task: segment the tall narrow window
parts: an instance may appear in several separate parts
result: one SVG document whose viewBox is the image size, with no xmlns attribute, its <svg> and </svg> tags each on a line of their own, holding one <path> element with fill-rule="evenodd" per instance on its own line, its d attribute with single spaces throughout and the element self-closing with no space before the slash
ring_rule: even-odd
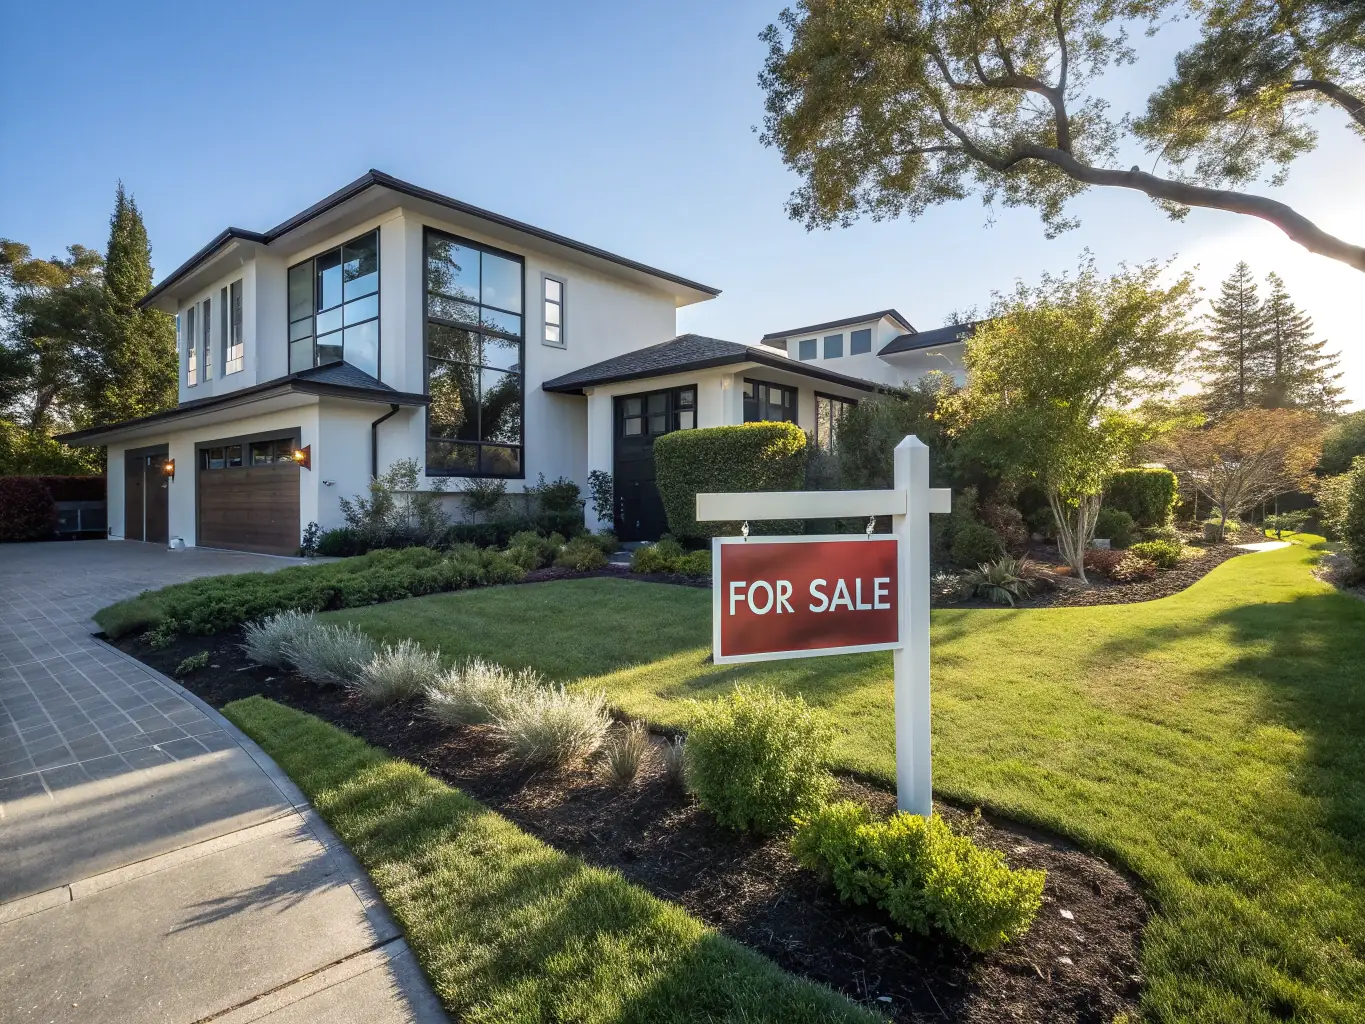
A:
<svg viewBox="0 0 1365 1024">
<path fill-rule="evenodd" d="M 561 346 L 565 344 L 563 312 L 564 294 L 563 282 L 547 276 L 544 280 L 544 333 L 543 340 L 545 344 Z"/>
<path fill-rule="evenodd" d="M 220 289 L 219 302 L 219 318 L 218 347 L 219 351 L 216 358 L 220 359 L 224 368 L 224 376 L 228 373 L 227 367 L 228 325 L 228 289 L 224 286 Z"/>
<path fill-rule="evenodd" d="M 431 399 L 427 414 L 426 471 L 427 475 L 519 477 L 523 475 L 523 261 L 515 254 L 498 252 L 428 229 L 425 238 L 427 392 Z"/>
<path fill-rule="evenodd" d="M 870 329 L 862 329 L 851 332 L 850 337 L 850 355 L 854 355 L 868 353 L 871 351 L 871 335 L 872 333 Z"/>
<path fill-rule="evenodd" d="M 184 344 L 186 356 L 186 385 L 192 388 L 198 384 L 198 363 L 196 347 L 198 342 L 196 331 L 196 305 L 191 305 L 185 312 L 185 319 Z"/>
<path fill-rule="evenodd" d="M 227 345 L 224 375 L 241 371 L 244 367 L 243 308 L 242 281 L 238 280 L 229 286 L 227 304 Z"/>
<path fill-rule="evenodd" d="M 291 374 L 314 366 L 343 360 L 377 378 L 380 372 L 378 247 L 379 235 L 377 230 L 290 268 L 288 279 L 289 367 Z"/>
<path fill-rule="evenodd" d="M 815 432 L 815 442 L 821 450 L 830 451 L 836 440 L 838 429 L 849 409 L 856 405 L 855 401 L 822 394 L 817 392 L 815 396 L 816 413 Z"/>
<path fill-rule="evenodd" d="M 202 333 L 201 347 L 202 373 L 204 381 L 211 379 L 213 364 L 211 341 L 211 327 L 212 323 L 211 310 L 211 299 L 207 298 L 202 303 L 201 329 Z"/>
</svg>

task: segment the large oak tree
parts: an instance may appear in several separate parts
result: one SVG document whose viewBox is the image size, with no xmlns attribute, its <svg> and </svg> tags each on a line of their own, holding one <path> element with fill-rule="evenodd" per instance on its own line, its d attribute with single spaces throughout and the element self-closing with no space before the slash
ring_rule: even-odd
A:
<svg viewBox="0 0 1365 1024">
<path fill-rule="evenodd" d="M 916 216 L 932 205 L 978 193 L 985 201 L 1037 208 L 1051 236 L 1076 224 L 1066 211 L 1069 200 L 1094 185 L 1132 189 L 1146 194 L 1177 219 L 1195 205 L 1263 218 L 1310 250 L 1365 271 L 1365 247 L 1335 236 L 1286 204 L 1245 190 L 1268 167 L 1279 180 L 1290 162 L 1316 142 L 1304 115 L 1316 104 L 1334 107 L 1352 131 L 1365 129 L 1365 4 L 1355 0 L 1072 0 L 802 0 L 763 33 L 770 50 L 761 77 L 767 109 L 762 136 L 804 180 L 789 201 L 789 213 L 812 227 L 849 222 L 858 216 Z M 1136 120 L 1115 117 L 1096 88 L 1105 69 L 1138 59 L 1129 32 L 1187 7 L 1201 20 L 1202 40 L 1178 56 L 1174 75 Z M 1119 166 L 1120 145 L 1127 138 L 1159 157 L 1151 170 Z"/>
</svg>

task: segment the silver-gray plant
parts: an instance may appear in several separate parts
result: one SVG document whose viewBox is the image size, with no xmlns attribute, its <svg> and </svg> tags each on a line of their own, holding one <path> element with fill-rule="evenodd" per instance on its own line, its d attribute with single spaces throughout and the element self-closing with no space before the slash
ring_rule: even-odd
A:
<svg viewBox="0 0 1365 1024">
<path fill-rule="evenodd" d="M 685 739 L 682 735 L 672 738 L 665 747 L 663 760 L 666 776 L 670 784 L 680 790 L 686 788 L 686 762 Z"/>
<path fill-rule="evenodd" d="M 283 646 L 284 657 L 305 678 L 320 685 L 344 686 L 354 680 L 362 669 L 375 655 L 373 640 L 350 623 L 344 627 L 330 624 L 317 626 L 286 641 Z"/>
<path fill-rule="evenodd" d="M 495 719 L 497 729 L 507 743 L 512 753 L 528 764 L 558 766 L 589 756 L 601 747 L 612 724 L 603 692 L 573 692 L 557 684 L 524 693 Z"/>
<path fill-rule="evenodd" d="M 294 638 L 308 631 L 318 628 L 315 615 L 311 612 L 288 610 L 269 615 L 244 627 L 242 649 L 250 660 L 261 665 L 283 669 L 289 663 L 285 653 L 285 645 Z"/>
<path fill-rule="evenodd" d="M 429 652 L 412 639 L 404 639 L 395 645 L 385 643 L 377 653 L 361 667 L 349 686 L 372 703 L 382 705 L 408 699 L 422 693 L 440 674 L 439 650 Z"/>
<path fill-rule="evenodd" d="M 543 688 L 547 684 L 539 674 L 529 669 L 513 672 L 500 665 L 477 658 L 473 658 L 448 670 L 430 683 L 426 688 L 427 710 L 431 718 L 446 725 L 476 724 L 490 722 L 505 715 L 522 694 Z"/>
<path fill-rule="evenodd" d="M 626 786 L 635 778 L 641 765 L 649 756 L 651 749 L 648 731 L 644 723 L 638 721 L 613 731 L 601 749 L 601 761 L 604 772 L 610 780 L 621 786 Z"/>
</svg>

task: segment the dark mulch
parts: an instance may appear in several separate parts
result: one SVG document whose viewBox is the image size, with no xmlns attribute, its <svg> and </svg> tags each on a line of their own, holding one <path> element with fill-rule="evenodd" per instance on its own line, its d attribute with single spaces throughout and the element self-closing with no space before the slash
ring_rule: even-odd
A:
<svg viewBox="0 0 1365 1024">
<path fill-rule="evenodd" d="M 883 912 L 841 904 L 830 887 L 794 863 L 782 838 L 759 842 L 723 829 L 668 781 L 657 756 L 626 789 L 611 786 L 587 767 L 536 773 L 508 759 L 487 727 L 451 729 L 427 721 L 411 706 L 376 710 L 341 691 L 320 689 L 295 677 L 249 665 L 237 647 L 240 632 L 209 638 L 180 638 L 169 648 L 153 652 L 134 637 L 119 640 L 119 647 L 169 675 L 185 656 L 208 649 L 211 666 L 192 675 L 183 684 L 217 707 L 257 692 L 320 717 L 415 764 L 483 801 L 550 845 L 621 873 L 794 972 L 824 983 L 900 1021 L 1021 1022 L 1105 1022 L 1134 1007 L 1140 986 L 1138 947 L 1148 908 L 1133 883 L 1112 867 L 1061 840 L 1005 820 L 976 817 L 957 807 L 938 805 L 941 814 L 1006 855 L 1012 865 L 1047 869 L 1044 907 L 1027 936 L 989 955 L 978 955 L 943 939 L 905 934 Z M 893 795 L 846 778 L 840 783 L 848 795 L 888 812 L 894 808 Z"/>
</svg>

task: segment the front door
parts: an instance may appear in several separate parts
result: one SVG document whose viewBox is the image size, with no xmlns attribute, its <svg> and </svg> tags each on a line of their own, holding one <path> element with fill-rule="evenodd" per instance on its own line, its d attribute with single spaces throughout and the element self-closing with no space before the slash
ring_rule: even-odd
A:
<svg viewBox="0 0 1365 1024">
<path fill-rule="evenodd" d="M 168 503 L 170 482 L 162 470 L 167 458 L 167 449 L 162 448 L 125 453 L 124 539 L 167 544 L 169 540 Z"/>
<path fill-rule="evenodd" d="M 656 483 L 653 445 L 656 438 L 677 429 L 690 429 L 696 426 L 696 388 L 689 386 L 629 396 L 620 396 L 614 399 L 614 487 L 615 493 L 614 530 L 622 541 L 654 541 L 668 530 L 667 519 Z"/>
</svg>

